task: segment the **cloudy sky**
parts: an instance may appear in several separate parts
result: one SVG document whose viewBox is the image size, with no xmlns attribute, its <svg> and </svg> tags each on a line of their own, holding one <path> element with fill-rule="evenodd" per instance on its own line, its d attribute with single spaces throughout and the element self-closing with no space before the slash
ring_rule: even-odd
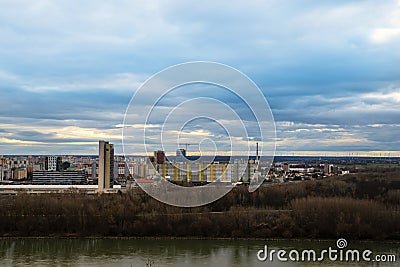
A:
<svg viewBox="0 0 400 267">
<path fill-rule="evenodd" d="M 340 1 L 336 0 L 320 1 L 149 1 L 56 1 L 0 0 L 0 154 L 96 154 L 98 139 L 106 139 L 116 144 L 117 153 L 121 153 L 121 136 L 124 113 L 133 94 L 146 79 L 165 68 L 175 64 L 197 60 L 218 62 L 232 66 L 249 76 L 259 87 L 268 101 L 276 122 L 277 154 L 306 153 L 322 154 L 360 152 L 400 151 L 400 1 Z M 213 129 L 202 129 L 198 124 L 192 127 L 193 132 L 213 138 Z M 138 114 L 142 108 L 137 105 Z"/>
</svg>

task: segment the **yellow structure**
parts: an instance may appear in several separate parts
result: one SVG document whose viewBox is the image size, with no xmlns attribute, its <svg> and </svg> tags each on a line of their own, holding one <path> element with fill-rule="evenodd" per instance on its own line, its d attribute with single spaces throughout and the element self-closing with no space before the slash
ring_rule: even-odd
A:
<svg viewBox="0 0 400 267">
<path fill-rule="evenodd" d="M 214 164 L 210 164 L 209 168 L 210 166 L 210 180 L 212 183 L 215 179 L 215 175 Z"/>
<path fill-rule="evenodd" d="M 192 179 L 192 167 L 190 163 L 188 163 L 186 164 L 187 168 L 187 180 L 189 183 Z"/>
<path fill-rule="evenodd" d="M 247 180 L 244 180 L 247 182 L 251 180 L 251 163 L 249 162 L 247 166 Z"/>
<path fill-rule="evenodd" d="M 161 179 L 170 179 L 174 181 L 185 181 L 190 182 L 194 181 L 205 182 L 214 182 L 219 179 L 222 182 L 236 182 L 241 180 L 245 182 L 250 181 L 255 171 L 256 164 L 249 161 L 240 163 L 236 162 L 232 164 L 216 162 L 205 165 L 205 162 L 194 163 L 186 162 L 188 163 L 176 162 L 166 162 L 162 164 L 157 164 L 157 168 L 152 175 L 149 169 L 148 173 L 144 170 L 140 172 L 145 173 L 149 176 L 157 174 L 163 178 Z M 152 167 L 151 163 L 146 165 Z"/>
<path fill-rule="evenodd" d="M 221 165 L 222 173 L 222 181 L 226 181 L 227 179 L 227 175 L 226 171 L 227 167 L 227 164 L 223 164 Z"/>
<path fill-rule="evenodd" d="M 175 165 L 178 163 L 175 163 L 173 167 L 174 167 L 174 181 L 178 181 L 179 176 L 180 172 L 179 168 Z"/>
<path fill-rule="evenodd" d="M 199 163 L 198 167 L 199 165 L 199 181 L 203 181 L 204 179 L 204 175 L 203 164 L 201 163 Z"/>
</svg>

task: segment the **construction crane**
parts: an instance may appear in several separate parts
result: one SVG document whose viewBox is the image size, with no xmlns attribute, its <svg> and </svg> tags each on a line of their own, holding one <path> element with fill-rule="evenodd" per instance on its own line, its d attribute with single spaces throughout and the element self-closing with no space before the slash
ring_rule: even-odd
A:
<svg viewBox="0 0 400 267">
<path fill-rule="evenodd" d="M 187 154 L 188 152 L 188 147 L 191 145 L 197 145 L 199 144 L 189 143 L 183 143 L 184 146 L 185 144 L 185 150 Z"/>
</svg>

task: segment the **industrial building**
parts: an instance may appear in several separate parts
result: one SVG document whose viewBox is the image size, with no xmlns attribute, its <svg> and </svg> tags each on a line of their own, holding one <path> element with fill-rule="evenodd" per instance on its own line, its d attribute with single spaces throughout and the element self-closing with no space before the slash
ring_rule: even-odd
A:
<svg viewBox="0 0 400 267">
<path fill-rule="evenodd" d="M 32 183 L 36 185 L 77 185 L 81 184 L 82 185 L 87 184 L 87 175 L 85 171 L 34 171 L 33 174 L 33 178 Z"/>
</svg>

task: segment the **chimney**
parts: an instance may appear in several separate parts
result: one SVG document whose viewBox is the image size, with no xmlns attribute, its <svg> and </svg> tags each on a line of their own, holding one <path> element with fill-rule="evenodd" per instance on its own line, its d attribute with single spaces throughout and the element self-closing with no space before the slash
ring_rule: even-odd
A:
<svg viewBox="0 0 400 267">
<path fill-rule="evenodd" d="M 256 144 L 256 160 L 258 163 L 259 157 L 259 152 L 258 141 Z"/>
</svg>

